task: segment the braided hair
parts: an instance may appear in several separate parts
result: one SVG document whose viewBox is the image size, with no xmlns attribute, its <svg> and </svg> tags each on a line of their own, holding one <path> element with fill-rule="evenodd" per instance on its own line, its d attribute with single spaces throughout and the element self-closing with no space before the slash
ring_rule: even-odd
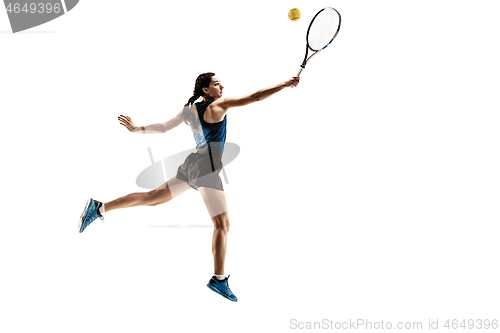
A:
<svg viewBox="0 0 500 333">
<path fill-rule="evenodd" d="M 200 131 L 198 117 L 196 113 L 195 115 L 196 108 L 190 108 L 189 106 L 193 105 L 196 100 L 200 97 L 203 97 L 205 94 L 202 88 L 208 88 L 212 78 L 216 74 L 209 72 L 198 75 L 196 80 L 193 95 L 188 101 L 185 105 L 185 107 L 182 113 L 182 117 L 185 123 L 190 126 L 193 132 L 197 132 Z"/>
</svg>

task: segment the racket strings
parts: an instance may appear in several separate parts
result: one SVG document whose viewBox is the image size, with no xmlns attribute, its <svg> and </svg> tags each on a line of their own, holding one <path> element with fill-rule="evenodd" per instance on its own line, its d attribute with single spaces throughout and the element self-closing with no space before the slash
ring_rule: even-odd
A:
<svg viewBox="0 0 500 333">
<path fill-rule="evenodd" d="M 313 21 L 310 27 L 307 37 L 307 41 L 310 47 L 315 51 L 322 49 L 330 43 L 334 37 L 339 28 L 340 24 L 339 16 L 335 10 L 330 8 L 326 8 L 318 14 Z"/>
</svg>

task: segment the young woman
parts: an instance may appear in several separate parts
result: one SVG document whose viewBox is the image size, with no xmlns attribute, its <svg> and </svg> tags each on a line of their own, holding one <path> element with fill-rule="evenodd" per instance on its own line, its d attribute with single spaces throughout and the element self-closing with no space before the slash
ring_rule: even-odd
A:
<svg viewBox="0 0 500 333">
<path fill-rule="evenodd" d="M 149 192 L 133 193 L 121 197 L 106 203 L 99 202 L 91 198 L 87 203 L 79 221 L 79 232 L 83 232 L 87 226 L 97 218 L 104 219 L 103 215 L 108 212 L 117 209 L 144 205 L 151 206 L 162 204 L 171 200 L 191 188 L 200 192 L 214 225 L 212 244 L 212 249 L 214 261 L 214 274 L 207 285 L 212 290 L 233 301 L 237 301 L 237 297 L 230 290 L 228 284 L 229 275 L 224 276 L 224 266 L 229 225 L 228 209 L 222 182 L 219 175 L 222 165 L 221 161 L 226 135 L 226 114 L 230 108 L 244 106 L 262 100 L 278 92 L 287 87 L 296 87 L 301 79 L 297 76 L 271 87 L 263 89 L 244 97 L 238 98 L 221 98 L 224 87 L 214 73 L 204 73 L 197 77 L 193 95 L 180 113 L 169 121 L 142 127 L 135 126 L 130 117 L 121 115 L 117 118 L 121 124 L 134 133 L 164 133 L 174 128 L 184 122 L 190 126 L 193 131 L 198 150 L 187 157 L 184 163 L 178 169 L 177 176 L 172 178 L 158 188 Z M 203 101 L 195 103 L 202 96 Z"/>
</svg>

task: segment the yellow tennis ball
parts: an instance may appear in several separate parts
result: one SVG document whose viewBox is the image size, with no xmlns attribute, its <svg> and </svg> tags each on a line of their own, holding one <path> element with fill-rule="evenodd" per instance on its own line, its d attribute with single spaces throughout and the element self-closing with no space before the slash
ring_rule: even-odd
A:
<svg viewBox="0 0 500 333">
<path fill-rule="evenodd" d="M 290 20 L 295 21 L 299 20 L 301 16 L 300 10 L 296 8 L 292 8 L 288 13 L 288 16 Z"/>
</svg>

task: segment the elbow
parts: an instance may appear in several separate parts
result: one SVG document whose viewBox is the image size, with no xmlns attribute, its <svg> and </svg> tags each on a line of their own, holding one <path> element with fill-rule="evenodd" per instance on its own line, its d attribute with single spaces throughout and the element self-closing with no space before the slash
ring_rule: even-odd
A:
<svg viewBox="0 0 500 333">
<path fill-rule="evenodd" d="M 257 92 L 251 95 L 251 100 L 252 102 L 256 102 L 260 101 L 264 99 L 263 95 L 262 95 L 259 90 L 259 92 Z"/>
</svg>

